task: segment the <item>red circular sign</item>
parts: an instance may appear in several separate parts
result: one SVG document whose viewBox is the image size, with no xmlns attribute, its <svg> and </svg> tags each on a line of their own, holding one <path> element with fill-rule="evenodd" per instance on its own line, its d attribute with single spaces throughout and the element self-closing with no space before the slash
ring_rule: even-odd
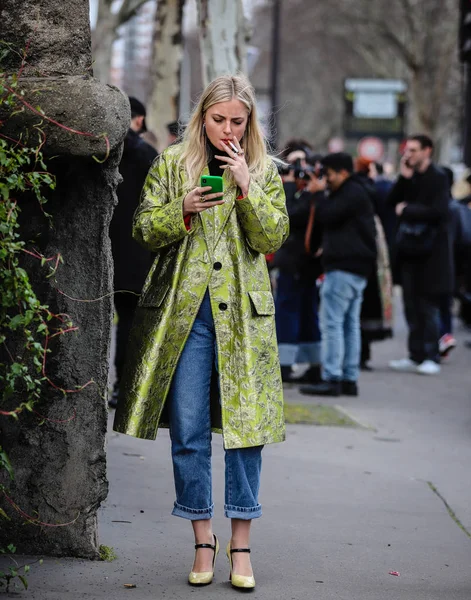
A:
<svg viewBox="0 0 471 600">
<path fill-rule="evenodd" d="M 360 140 L 357 147 L 357 151 L 359 156 L 363 158 L 368 159 L 372 161 L 378 161 L 382 159 L 384 155 L 385 150 L 383 142 L 379 138 L 373 137 L 365 137 Z"/>
</svg>

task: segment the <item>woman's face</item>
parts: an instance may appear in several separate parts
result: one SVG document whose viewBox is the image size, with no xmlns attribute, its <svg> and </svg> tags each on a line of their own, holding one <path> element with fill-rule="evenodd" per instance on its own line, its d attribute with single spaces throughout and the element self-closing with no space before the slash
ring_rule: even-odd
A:
<svg viewBox="0 0 471 600">
<path fill-rule="evenodd" d="M 204 118 L 206 133 L 211 143 L 216 147 L 223 150 L 222 141 L 232 140 L 235 135 L 239 143 L 245 132 L 248 121 L 248 111 L 246 107 L 240 100 L 234 98 L 228 101 L 217 103 L 211 106 L 207 111 Z"/>
</svg>

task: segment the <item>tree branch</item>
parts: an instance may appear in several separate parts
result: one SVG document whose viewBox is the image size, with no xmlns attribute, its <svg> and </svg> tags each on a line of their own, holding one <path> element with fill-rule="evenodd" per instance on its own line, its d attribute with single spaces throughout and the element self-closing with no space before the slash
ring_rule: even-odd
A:
<svg viewBox="0 0 471 600">
<path fill-rule="evenodd" d="M 150 0 L 124 0 L 116 16 L 116 24 L 115 29 L 119 28 L 122 25 L 134 17 L 140 8 Z"/>
<path fill-rule="evenodd" d="M 409 0 L 401 0 L 401 4 L 404 12 L 406 22 L 408 26 L 411 37 L 415 38 L 418 33 L 417 27 L 416 26 L 416 22 L 414 18 L 414 8 Z"/>
</svg>

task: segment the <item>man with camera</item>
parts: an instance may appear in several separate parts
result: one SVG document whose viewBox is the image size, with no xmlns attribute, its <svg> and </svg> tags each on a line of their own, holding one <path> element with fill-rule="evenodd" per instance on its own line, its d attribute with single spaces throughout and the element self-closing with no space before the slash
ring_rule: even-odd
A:
<svg viewBox="0 0 471 600">
<path fill-rule="evenodd" d="M 353 174 L 353 161 L 351 155 L 344 153 L 333 153 L 321 160 L 326 176 L 320 180 L 312 180 L 311 189 L 320 192 L 327 188 L 330 193 L 317 201 L 317 216 L 323 228 L 322 256 L 325 276 L 321 291 L 320 321 L 322 336 L 322 382 L 314 385 L 300 386 L 301 393 L 313 395 L 332 396 L 347 395 L 356 396 L 358 392 L 357 382 L 359 374 L 360 352 L 360 311 L 367 280 L 374 268 L 376 259 L 376 234 L 373 205 L 364 187 Z"/>
<path fill-rule="evenodd" d="M 316 156 L 310 156 L 310 148 L 298 141 L 289 142 L 286 160 L 288 165 L 280 170 L 284 185 L 288 213 L 290 218 L 290 235 L 286 242 L 275 255 L 271 267 L 279 269 L 276 284 L 276 325 L 283 382 L 317 382 L 320 378 L 320 332 L 318 322 L 318 291 L 316 287 L 316 280 L 322 271 L 318 254 L 321 242 L 321 232 L 315 216 L 315 192 L 311 188 L 311 180 L 315 178 L 314 169 L 320 166 Z M 301 378 L 293 376 L 292 365 L 296 363 L 307 363 L 309 367 Z"/>
</svg>

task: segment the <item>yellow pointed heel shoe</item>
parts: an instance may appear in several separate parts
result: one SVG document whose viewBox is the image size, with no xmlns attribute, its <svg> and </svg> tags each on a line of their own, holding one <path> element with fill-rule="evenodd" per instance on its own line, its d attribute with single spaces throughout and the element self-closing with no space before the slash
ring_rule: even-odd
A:
<svg viewBox="0 0 471 600">
<path fill-rule="evenodd" d="M 233 587 L 237 588 L 248 589 L 246 590 L 255 588 L 255 581 L 254 576 L 246 576 L 240 575 L 233 573 L 233 569 L 232 554 L 236 552 L 242 552 L 249 553 L 252 551 L 248 548 L 232 549 L 231 547 L 231 543 L 229 542 L 226 549 L 226 553 L 230 564 L 230 570 L 229 579 Z"/>
<path fill-rule="evenodd" d="M 212 567 L 212 571 L 208 572 L 195 572 L 191 571 L 188 578 L 190 585 L 197 586 L 202 586 L 210 584 L 212 582 L 214 574 L 214 568 L 217 555 L 219 551 L 219 543 L 217 537 L 213 533 L 214 540 L 214 544 L 195 544 L 195 550 L 202 548 L 208 548 L 212 549 L 214 553 Z"/>
</svg>

